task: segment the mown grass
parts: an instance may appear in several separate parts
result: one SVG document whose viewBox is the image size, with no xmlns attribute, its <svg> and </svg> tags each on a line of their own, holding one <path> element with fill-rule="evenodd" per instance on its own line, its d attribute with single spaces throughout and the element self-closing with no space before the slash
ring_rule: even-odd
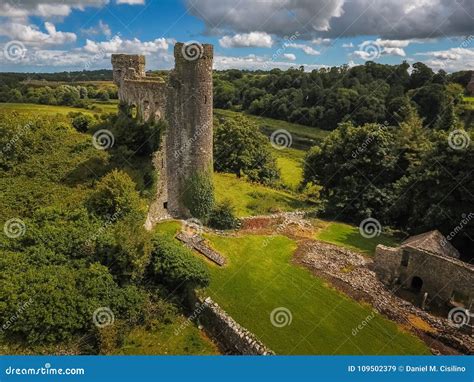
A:
<svg viewBox="0 0 474 382">
<path fill-rule="evenodd" d="M 383 233 L 373 238 L 366 238 L 361 235 L 359 231 L 359 228 L 348 224 L 336 222 L 329 222 L 318 220 L 313 223 L 318 229 L 315 238 L 319 240 L 342 246 L 352 250 L 358 251 L 370 256 L 374 255 L 376 246 L 379 244 L 390 246 L 396 246 L 401 243 L 398 239 L 388 234 Z"/>
<path fill-rule="evenodd" d="M 237 216 L 241 217 L 289 211 L 308 208 L 311 206 L 301 201 L 294 195 L 288 192 L 267 187 L 254 183 L 250 183 L 231 174 L 214 173 L 214 181 L 216 200 L 221 201 L 228 199 L 232 202 L 235 207 Z"/>
<path fill-rule="evenodd" d="M 292 256 L 297 244 L 288 238 L 280 236 L 267 237 L 263 236 L 227 237 L 208 235 L 207 238 L 218 251 L 227 257 L 229 263 L 224 267 L 209 265 L 212 284 L 204 291 L 223 307 L 235 320 L 255 334 L 262 341 L 279 354 L 430 354 L 422 341 L 401 329 L 394 323 L 373 312 L 370 307 L 362 305 L 333 289 L 322 280 L 312 275 L 307 269 L 291 264 Z M 289 325 L 282 327 L 273 326 L 270 318 L 273 310 L 283 308 L 290 312 L 292 319 Z M 353 330 L 365 321 L 364 328 L 354 335 Z"/>
</svg>

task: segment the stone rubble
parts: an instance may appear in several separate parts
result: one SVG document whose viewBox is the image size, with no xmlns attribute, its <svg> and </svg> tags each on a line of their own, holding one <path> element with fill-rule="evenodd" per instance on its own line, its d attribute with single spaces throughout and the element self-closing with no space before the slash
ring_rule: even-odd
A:
<svg viewBox="0 0 474 382">
<path fill-rule="evenodd" d="M 197 234 L 189 234 L 185 232 L 179 232 L 176 236 L 177 239 L 186 244 L 189 248 L 193 249 L 202 254 L 215 263 L 220 266 L 225 265 L 226 261 L 225 257 L 224 257 L 214 250 L 208 246 L 205 240 L 201 235 Z"/>
</svg>

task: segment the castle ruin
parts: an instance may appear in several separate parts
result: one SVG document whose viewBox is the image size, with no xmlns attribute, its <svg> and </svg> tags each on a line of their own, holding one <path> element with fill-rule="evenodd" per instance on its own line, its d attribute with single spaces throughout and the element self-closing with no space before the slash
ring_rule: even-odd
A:
<svg viewBox="0 0 474 382">
<path fill-rule="evenodd" d="M 197 176 L 206 176 L 212 183 L 213 149 L 213 132 L 212 128 L 213 108 L 213 85 L 212 81 L 213 45 L 194 43 L 176 43 L 174 48 L 175 68 L 169 74 L 167 81 L 157 77 L 147 76 L 145 70 L 145 57 L 141 55 L 112 54 L 113 79 L 118 88 L 118 94 L 120 102 L 136 109 L 136 118 L 142 121 L 163 120 L 167 121 L 167 128 L 161 138 L 161 147 L 154 157 L 154 165 L 159 174 L 156 197 L 150 208 L 146 224 L 148 230 L 159 220 L 170 217 L 177 218 L 191 218 L 189 201 L 186 202 L 185 194 L 193 191 L 190 187 L 190 180 Z"/>
</svg>

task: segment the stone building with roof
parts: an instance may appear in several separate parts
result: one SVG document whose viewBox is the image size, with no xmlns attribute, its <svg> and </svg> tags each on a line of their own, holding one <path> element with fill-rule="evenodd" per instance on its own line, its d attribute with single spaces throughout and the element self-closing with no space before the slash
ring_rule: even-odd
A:
<svg viewBox="0 0 474 382">
<path fill-rule="evenodd" d="M 377 246 L 374 261 L 374 269 L 378 278 L 387 286 L 411 290 L 416 295 L 424 296 L 427 304 L 447 307 L 460 306 L 470 310 L 474 309 L 474 266 L 460 260 L 460 254 L 439 231 L 435 230 L 418 235 L 409 238 L 396 248 L 379 245 Z"/>
</svg>

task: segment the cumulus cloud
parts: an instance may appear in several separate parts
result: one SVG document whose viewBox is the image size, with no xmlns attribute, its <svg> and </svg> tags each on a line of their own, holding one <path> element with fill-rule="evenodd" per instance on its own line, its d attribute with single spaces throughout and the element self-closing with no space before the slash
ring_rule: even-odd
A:
<svg viewBox="0 0 474 382">
<path fill-rule="evenodd" d="M 406 53 L 404 49 L 414 42 L 419 42 L 416 40 L 386 40 L 380 38 L 375 40 L 369 40 L 365 41 L 358 46 L 358 50 L 353 52 L 353 56 L 360 58 L 364 60 L 373 60 L 383 56 L 389 55 L 393 56 L 406 57 Z M 343 46 L 344 47 L 349 47 L 353 44 L 349 45 Z"/>
<path fill-rule="evenodd" d="M 423 53 L 418 53 L 417 56 L 422 56 L 429 57 L 424 62 L 428 65 L 437 70 L 441 69 L 450 72 L 461 70 L 474 70 L 474 48 L 457 47 L 445 50 L 427 52 Z"/>
<path fill-rule="evenodd" d="M 145 4 L 145 1 L 143 0 L 117 0 L 117 4 L 121 4 L 136 5 L 141 5 Z"/>
<path fill-rule="evenodd" d="M 0 26 L 0 36 L 6 36 L 13 40 L 18 40 L 25 44 L 34 45 L 60 45 L 68 43 L 75 42 L 77 38 L 76 33 L 57 31 L 55 25 L 49 22 L 45 22 L 44 27 L 46 32 L 42 32 L 36 25 L 24 25 L 19 23 L 11 22 L 10 23 L 6 23 Z"/>
<path fill-rule="evenodd" d="M 107 24 L 101 20 L 99 20 L 99 22 L 95 27 L 91 27 L 86 29 L 80 29 L 83 34 L 92 36 L 95 35 L 104 35 L 109 38 L 112 34 L 111 30 L 108 24 Z"/>
<path fill-rule="evenodd" d="M 88 39 L 86 41 L 86 45 L 82 48 L 86 53 L 96 54 L 101 52 L 110 53 L 122 53 L 137 54 L 150 55 L 155 53 L 168 51 L 169 43 L 165 38 L 160 38 L 150 41 L 145 41 L 143 42 L 136 38 L 130 40 L 121 38 L 121 37 L 117 35 L 107 41 L 98 42 Z"/>
<path fill-rule="evenodd" d="M 22 0 L 20 1 L 3 1 L 0 5 L 0 16 L 19 19 L 25 19 L 29 16 L 38 16 L 43 18 L 62 17 L 68 16 L 73 9 L 77 9 L 82 10 L 87 7 L 100 7 L 109 3 L 109 0 L 72 0 L 66 2 L 62 0 Z"/>
<path fill-rule="evenodd" d="M 295 43 L 286 43 L 285 46 L 286 47 L 298 49 L 301 49 L 305 54 L 314 56 L 319 54 L 321 53 L 310 46 L 305 44 Z"/>
<path fill-rule="evenodd" d="M 211 33 L 223 29 L 244 33 L 259 30 L 282 37 L 298 31 L 307 40 L 317 37 L 330 38 L 365 35 L 379 35 L 388 39 L 432 38 L 442 36 L 459 36 L 472 34 L 472 20 L 474 16 L 474 1 L 470 0 L 400 0 L 270 0 L 263 1 L 242 0 L 237 3 L 233 0 L 187 0 L 187 5 L 190 12 L 205 22 L 207 28 Z"/>
<path fill-rule="evenodd" d="M 188 10 L 197 17 L 203 19 L 209 31 L 214 32 L 220 27 L 225 28 L 241 33 L 248 33 L 258 30 L 281 36 L 291 35 L 298 31 L 303 34 L 309 31 L 328 31 L 331 18 L 341 16 L 344 0 L 268 0 L 264 1 L 246 0 L 234 1 L 236 0 L 186 0 Z"/>
<path fill-rule="evenodd" d="M 225 48 L 242 47 L 264 47 L 268 48 L 272 47 L 273 43 L 272 36 L 264 32 L 253 32 L 249 33 L 237 34 L 233 36 L 223 36 L 219 41 L 220 45 Z"/>
<path fill-rule="evenodd" d="M 287 59 L 287 60 L 294 61 L 296 60 L 296 56 L 294 54 L 290 53 L 285 53 L 284 52 L 283 57 Z"/>
</svg>

